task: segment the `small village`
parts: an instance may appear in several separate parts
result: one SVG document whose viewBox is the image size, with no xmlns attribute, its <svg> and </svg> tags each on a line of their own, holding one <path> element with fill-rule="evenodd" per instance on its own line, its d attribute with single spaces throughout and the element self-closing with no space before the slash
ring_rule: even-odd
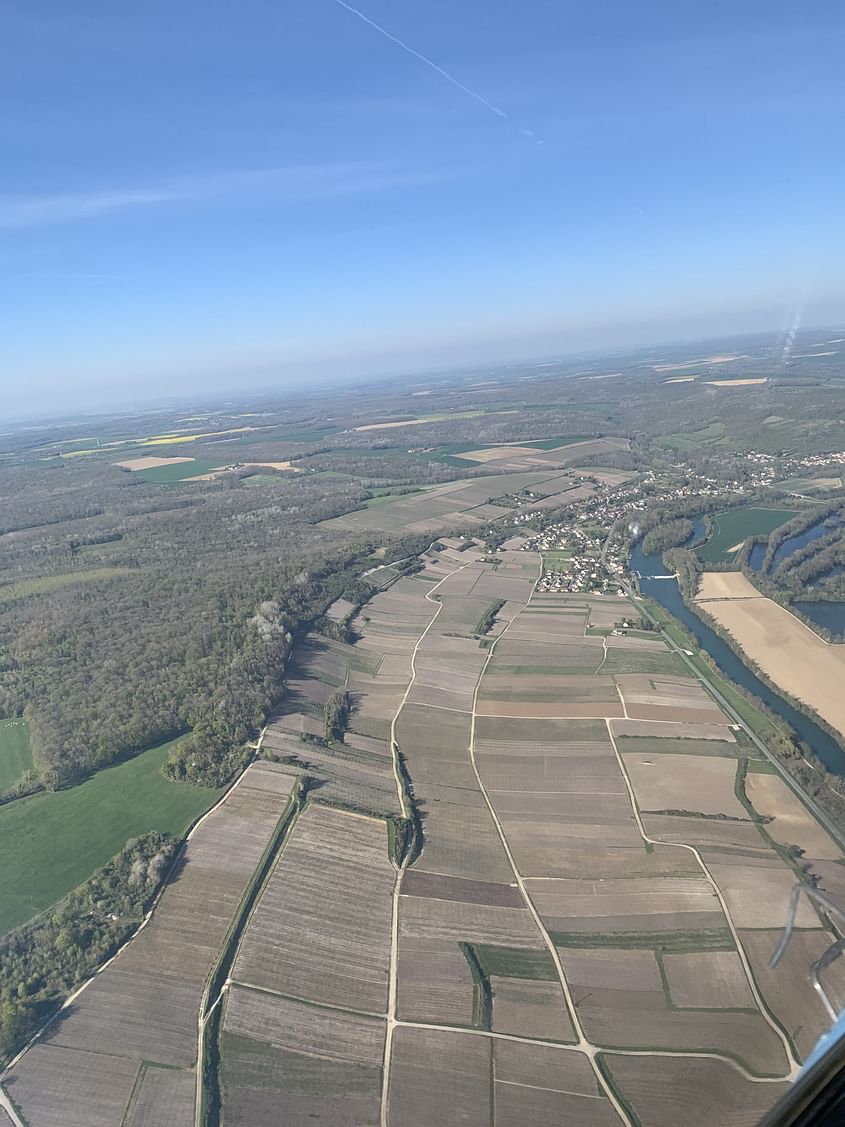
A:
<svg viewBox="0 0 845 1127">
<path fill-rule="evenodd" d="M 610 532 L 620 521 L 627 520 L 629 529 L 636 525 L 637 516 L 655 502 L 667 502 L 696 497 L 719 496 L 726 493 L 749 494 L 780 481 L 790 473 L 845 464 L 845 452 L 794 458 L 753 452 L 747 455 L 747 479 L 723 481 L 701 475 L 689 475 L 688 466 L 678 466 L 687 475 L 683 484 L 666 484 L 664 476 L 650 470 L 636 481 L 613 487 L 586 477 L 581 480 L 592 480 L 596 490 L 594 495 L 571 506 L 563 516 L 534 533 L 530 527 L 545 515 L 530 504 L 537 497 L 528 490 L 523 491 L 516 505 L 522 510 L 513 519 L 513 525 L 525 529 L 518 541 L 519 550 L 541 552 L 545 567 L 537 589 L 544 592 L 623 594 L 621 582 L 627 571 L 627 538 L 610 536 Z"/>
</svg>

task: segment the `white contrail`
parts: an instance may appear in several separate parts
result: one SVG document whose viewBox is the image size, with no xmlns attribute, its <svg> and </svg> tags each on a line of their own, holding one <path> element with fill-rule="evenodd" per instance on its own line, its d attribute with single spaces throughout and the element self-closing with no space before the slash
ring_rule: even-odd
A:
<svg viewBox="0 0 845 1127">
<path fill-rule="evenodd" d="M 803 306 L 798 306 L 793 317 L 790 327 L 787 332 L 780 359 L 781 366 L 785 366 L 788 362 L 794 345 L 796 335 L 799 328 L 803 311 Z"/>
<path fill-rule="evenodd" d="M 351 13 L 409 54 L 432 69 L 452 85 L 501 119 L 509 119 L 507 112 L 461 82 L 445 69 L 384 28 L 358 9 L 343 0 L 334 0 L 337 4 Z M 519 132 L 535 144 L 544 144 L 541 140 L 537 139 L 533 131 L 520 129 Z"/>
</svg>

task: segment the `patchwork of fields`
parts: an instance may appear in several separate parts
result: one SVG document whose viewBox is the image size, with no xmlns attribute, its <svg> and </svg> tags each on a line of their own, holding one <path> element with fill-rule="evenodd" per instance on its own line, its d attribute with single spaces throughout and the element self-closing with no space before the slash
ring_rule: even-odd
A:
<svg viewBox="0 0 845 1127">
<path fill-rule="evenodd" d="M 389 503 L 351 512 L 324 522 L 327 526 L 352 531 L 410 532 L 414 533 L 447 531 L 457 524 L 475 526 L 509 514 L 518 507 L 514 505 L 490 501 L 528 488 L 544 496 L 533 505 L 533 509 L 556 508 L 583 500 L 595 491 L 591 484 L 579 481 L 582 475 L 591 473 L 589 469 L 576 473 L 555 469 L 554 459 L 541 470 L 542 458 L 531 463 L 517 462 L 512 469 L 525 472 L 506 472 L 452 482 L 393 500 Z M 621 470 L 616 476 L 617 482 L 628 476 Z M 505 469 L 506 467 L 488 463 L 488 468 Z M 573 451 L 581 447 L 566 447 Z"/>
<path fill-rule="evenodd" d="M 425 553 L 423 571 L 380 590 L 353 618 L 354 644 L 311 635 L 299 646 L 284 705 L 264 734 L 264 755 L 195 834 L 149 925 L 2 1080 L 31 1127 L 193 1125 L 197 1100 L 198 1015 L 202 1015 L 204 1122 L 236 1127 L 315 1123 L 416 1127 L 458 1122 L 474 1127 L 541 1127 L 554 1123 L 673 1127 L 680 1121 L 752 1126 L 784 1089 L 828 1021 L 806 971 L 833 937 L 805 904 L 781 969 L 768 970 L 797 874 L 786 847 L 798 845 L 821 886 L 843 892 L 841 852 L 776 774 L 736 735 L 727 717 L 659 638 L 589 633 L 610 626 L 631 607 L 616 596 L 546 594 L 535 591 L 540 559 L 532 553 L 501 551 L 495 568 L 476 545 Z M 340 692 L 349 694 L 352 710 L 343 735 L 325 740 L 325 705 Z M 231 924 L 238 917 L 224 974 L 211 975 Z M 270 860 L 239 918 L 238 904 L 263 856 Z M 300 795 L 280 837 L 273 836 L 291 792 Z M 845 976 L 835 963 L 827 975 L 834 992 L 845 987 Z M 354 611 L 347 603 L 331 609 L 337 621 Z M 493 607 L 490 633 L 476 633 Z"/>
</svg>

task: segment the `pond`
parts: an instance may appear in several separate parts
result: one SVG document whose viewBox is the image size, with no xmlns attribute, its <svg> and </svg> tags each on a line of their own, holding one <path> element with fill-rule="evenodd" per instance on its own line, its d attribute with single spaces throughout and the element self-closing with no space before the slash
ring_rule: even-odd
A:
<svg viewBox="0 0 845 1127">
<path fill-rule="evenodd" d="M 845 602 L 837 601 L 798 601 L 793 604 L 794 608 L 819 626 L 827 629 L 833 634 L 838 636 L 845 633 Z"/>
</svg>

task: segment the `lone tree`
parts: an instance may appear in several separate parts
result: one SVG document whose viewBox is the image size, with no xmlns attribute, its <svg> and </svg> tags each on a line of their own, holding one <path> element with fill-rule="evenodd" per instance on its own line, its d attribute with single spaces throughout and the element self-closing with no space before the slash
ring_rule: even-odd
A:
<svg viewBox="0 0 845 1127">
<path fill-rule="evenodd" d="M 332 694 L 326 703 L 324 712 L 325 722 L 325 736 L 327 740 L 341 740 L 347 728 L 352 706 L 350 694 L 344 691 Z"/>
</svg>

